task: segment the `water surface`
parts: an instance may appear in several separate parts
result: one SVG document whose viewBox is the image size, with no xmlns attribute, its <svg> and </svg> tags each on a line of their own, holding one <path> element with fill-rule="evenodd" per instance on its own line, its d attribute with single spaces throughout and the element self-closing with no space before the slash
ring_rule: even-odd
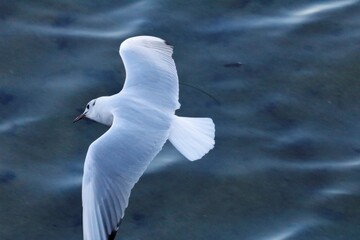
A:
<svg viewBox="0 0 360 240">
<path fill-rule="evenodd" d="M 128 1 L 67 1 L 58 2 L 46 1 L 10 1 L 0 3 L 1 38 L 0 45 L 0 240 L 17 239 L 81 239 L 81 183 L 83 164 L 88 145 L 108 129 L 89 121 L 73 125 L 72 120 L 83 108 L 88 101 L 99 96 L 114 94 L 121 89 L 125 74 L 118 52 L 119 44 L 128 37 L 138 35 L 153 35 L 164 38 L 175 47 L 174 55 L 180 79 L 180 100 L 182 107 L 176 114 L 190 116 L 210 116 L 216 123 L 216 148 L 200 161 L 189 163 L 168 143 L 133 190 L 128 208 L 117 239 L 202 239 L 247 240 L 358 239 L 360 220 L 360 140 L 359 109 L 360 81 L 360 4 L 358 0 L 331 1 L 304 0 L 300 1 L 223 1 L 201 0 L 194 2 L 156 0 Z M 193 88 L 189 84 L 209 93 L 216 100 Z"/>
</svg>

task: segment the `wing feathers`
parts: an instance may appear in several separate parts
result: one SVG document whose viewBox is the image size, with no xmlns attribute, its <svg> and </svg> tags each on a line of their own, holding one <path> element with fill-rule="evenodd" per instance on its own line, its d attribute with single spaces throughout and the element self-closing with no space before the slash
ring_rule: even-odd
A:
<svg viewBox="0 0 360 240">
<path fill-rule="evenodd" d="M 123 217 L 130 197 L 131 190 L 145 170 L 149 163 L 160 150 L 167 139 L 169 134 L 171 122 L 171 115 L 165 112 L 163 116 L 155 116 L 154 112 L 142 112 L 142 115 L 133 116 L 142 120 L 138 123 L 132 125 L 130 129 L 125 123 L 124 119 L 119 120 L 120 116 L 115 115 L 114 122 L 110 129 L 90 146 L 86 157 L 84 170 L 83 185 L 83 205 L 84 239 L 89 240 L 108 240 L 115 236 L 119 223 Z M 130 102 L 124 102 L 127 108 Z"/>
<path fill-rule="evenodd" d="M 121 44 L 119 52 L 123 60 L 126 71 L 126 80 L 122 92 L 126 92 L 132 94 L 135 98 L 142 99 L 156 106 L 161 106 L 161 108 L 167 108 L 173 111 L 179 107 L 178 98 L 178 79 L 176 67 L 172 55 L 173 51 L 172 47 L 166 44 L 165 41 L 159 38 L 147 36 L 140 36 L 127 39 Z"/>
</svg>

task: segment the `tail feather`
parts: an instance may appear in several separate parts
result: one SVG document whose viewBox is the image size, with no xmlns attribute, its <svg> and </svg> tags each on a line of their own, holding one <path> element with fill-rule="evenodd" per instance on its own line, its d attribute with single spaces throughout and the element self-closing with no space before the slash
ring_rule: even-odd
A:
<svg viewBox="0 0 360 240">
<path fill-rule="evenodd" d="M 170 133 L 169 140 L 176 148 L 179 152 L 183 154 L 188 160 L 192 161 L 197 160 L 201 158 L 206 154 L 214 147 L 215 141 L 215 126 L 211 118 L 199 118 L 183 117 L 175 116 L 172 125 Z"/>
</svg>

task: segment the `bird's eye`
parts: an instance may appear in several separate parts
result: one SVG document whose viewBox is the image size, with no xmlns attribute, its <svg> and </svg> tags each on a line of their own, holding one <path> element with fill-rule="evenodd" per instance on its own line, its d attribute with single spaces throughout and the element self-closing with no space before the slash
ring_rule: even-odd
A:
<svg viewBox="0 0 360 240">
<path fill-rule="evenodd" d="M 92 105 L 94 106 L 96 101 L 94 101 Z"/>
<path fill-rule="evenodd" d="M 89 104 L 85 107 L 88 109 L 89 109 Z"/>
</svg>

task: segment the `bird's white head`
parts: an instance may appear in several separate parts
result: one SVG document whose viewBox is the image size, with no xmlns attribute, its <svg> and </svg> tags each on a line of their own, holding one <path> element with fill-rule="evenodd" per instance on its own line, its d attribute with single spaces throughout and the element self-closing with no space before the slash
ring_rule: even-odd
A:
<svg viewBox="0 0 360 240">
<path fill-rule="evenodd" d="M 87 118 L 100 123 L 110 126 L 112 123 L 113 118 L 111 113 L 108 110 L 106 104 L 102 104 L 105 102 L 105 97 L 99 97 L 101 98 L 94 99 L 89 102 L 86 106 L 84 112 L 78 116 L 73 120 L 73 124 L 74 123 L 84 118 Z"/>
</svg>

